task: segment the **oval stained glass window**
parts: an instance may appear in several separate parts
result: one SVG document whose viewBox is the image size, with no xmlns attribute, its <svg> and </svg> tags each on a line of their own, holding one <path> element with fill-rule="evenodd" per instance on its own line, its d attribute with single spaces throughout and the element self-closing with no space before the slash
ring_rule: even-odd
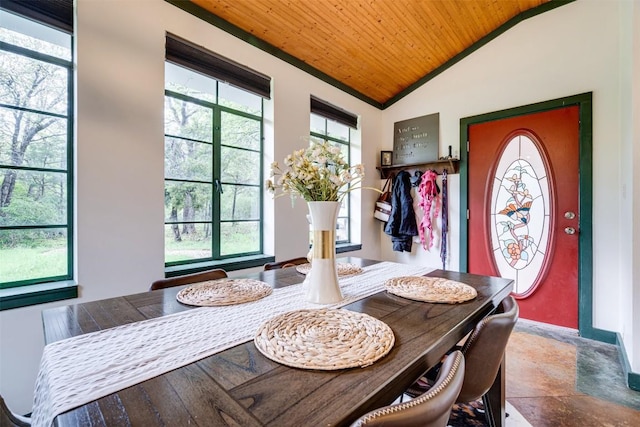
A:
<svg viewBox="0 0 640 427">
<path fill-rule="evenodd" d="M 544 273 L 550 229 L 550 202 L 549 176 L 544 156 L 530 135 L 518 134 L 510 139 L 505 145 L 497 165 L 492 182 L 490 210 L 492 249 L 495 264 L 501 276 L 515 280 L 514 294 L 523 296 L 532 293 Z"/>
</svg>

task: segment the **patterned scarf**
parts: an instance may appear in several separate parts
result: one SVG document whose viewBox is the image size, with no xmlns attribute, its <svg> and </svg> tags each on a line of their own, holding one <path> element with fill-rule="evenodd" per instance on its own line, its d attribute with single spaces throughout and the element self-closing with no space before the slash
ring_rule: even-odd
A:
<svg viewBox="0 0 640 427">
<path fill-rule="evenodd" d="M 445 269 L 447 254 L 447 245 L 448 223 L 448 193 L 447 174 L 447 170 L 445 169 L 442 175 L 442 207 L 441 211 L 442 215 L 441 225 L 442 230 L 441 232 L 442 236 L 441 241 L 441 251 L 440 255 L 442 263 L 443 269 Z"/>
<path fill-rule="evenodd" d="M 424 213 L 422 220 L 419 226 L 419 236 L 424 249 L 432 248 L 433 244 L 433 228 L 432 219 L 437 219 L 439 211 L 439 199 L 438 197 L 439 189 L 436 182 L 437 174 L 434 170 L 427 170 L 422 176 L 418 191 L 421 197 L 420 205 Z M 429 238 L 429 243 L 428 248 L 426 242 L 426 232 L 428 232 Z"/>
</svg>

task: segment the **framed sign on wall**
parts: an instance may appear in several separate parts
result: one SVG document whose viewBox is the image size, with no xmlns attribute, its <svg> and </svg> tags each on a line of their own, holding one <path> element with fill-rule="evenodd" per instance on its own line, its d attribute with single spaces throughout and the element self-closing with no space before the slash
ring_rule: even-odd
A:
<svg viewBox="0 0 640 427">
<path fill-rule="evenodd" d="M 392 165 L 397 165 L 423 163 L 437 161 L 439 157 L 439 113 L 435 113 L 394 123 L 394 143 Z"/>
</svg>

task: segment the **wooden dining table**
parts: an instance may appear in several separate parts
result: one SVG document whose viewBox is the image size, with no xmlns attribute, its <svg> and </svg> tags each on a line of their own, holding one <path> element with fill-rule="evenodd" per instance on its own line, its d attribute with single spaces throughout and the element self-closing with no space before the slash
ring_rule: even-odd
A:
<svg viewBox="0 0 640 427">
<path fill-rule="evenodd" d="M 142 382 L 58 415 L 55 421 L 58 426 L 184 426 L 188 425 L 219 426 L 346 426 L 368 411 L 391 403 L 423 373 L 438 363 L 444 354 L 468 334 L 478 322 L 491 313 L 513 289 L 513 280 L 433 269 L 427 276 L 447 278 L 465 283 L 475 288 L 478 294 L 475 299 L 461 304 L 441 304 L 413 301 L 382 291 L 341 308 L 364 313 L 383 321 L 392 328 L 396 342 L 388 354 L 370 366 L 336 370 L 317 370 L 293 368 L 272 361 L 257 350 L 252 340 Z M 176 294 L 182 287 L 164 289 L 49 309 L 42 311 L 45 340 L 47 344 L 75 336 L 194 309 L 177 301 Z M 275 289 L 300 284 L 305 277 L 293 267 L 243 275 L 268 283 Z M 489 410 L 497 426 L 504 426 L 504 362 L 492 389 Z M 337 260 L 366 267 L 379 261 L 347 257 Z"/>
</svg>

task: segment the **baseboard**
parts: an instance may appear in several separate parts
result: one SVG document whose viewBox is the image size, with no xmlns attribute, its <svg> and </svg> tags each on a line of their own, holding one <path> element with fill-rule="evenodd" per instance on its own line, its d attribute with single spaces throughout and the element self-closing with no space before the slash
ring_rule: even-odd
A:
<svg viewBox="0 0 640 427">
<path fill-rule="evenodd" d="M 631 368 L 624 345 L 621 335 L 618 332 L 616 335 L 616 345 L 618 346 L 620 361 L 627 379 L 627 386 L 631 389 L 636 391 L 640 391 L 640 374 L 632 372 Z"/>
<path fill-rule="evenodd" d="M 594 328 L 581 328 L 580 331 L 580 337 L 586 338 L 602 342 L 609 344 L 617 344 L 617 340 L 616 333 L 610 331 Z"/>
</svg>

